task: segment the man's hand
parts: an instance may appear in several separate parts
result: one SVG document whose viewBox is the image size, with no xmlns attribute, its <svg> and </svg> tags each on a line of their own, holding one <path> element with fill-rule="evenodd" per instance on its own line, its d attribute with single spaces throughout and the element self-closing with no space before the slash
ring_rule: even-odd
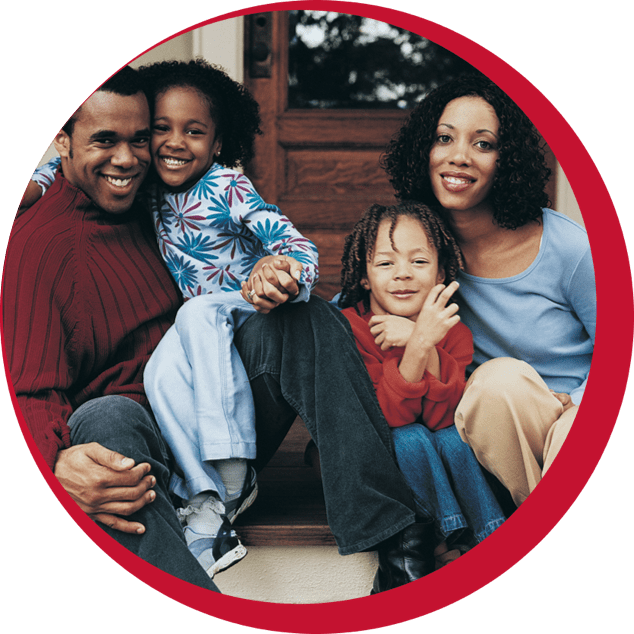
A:
<svg viewBox="0 0 634 634">
<path fill-rule="evenodd" d="M 574 404 L 571 399 L 570 395 L 563 393 L 557 393 L 552 390 L 550 390 L 554 397 L 562 404 L 564 412 L 574 406 Z"/>
<path fill-rule="evenodd" d="M 299 292 L 299 282 L 303 266 L 300 262 L 289 256 L 266 256 L 256 263 L 247 282 L 242 282 L 241 294 L 246 301 L 254 305 L 256 310 L 264 314 L 269 312 L 274 308 L 297 296 Z"/>
<path fill-rule="evenodd" d="M 415 323 L 408 318 L 391 315 L 375 315 L 369 320 L 370 332 L 375 338 L 375 342 L 381 349 L 385 351 L 393 347 L 405 347 L 415 328 Z"/>
<path fill-rule="evenodd" d="M 156 494 L 152 489 L 156 482 L 155 476 L 149 474 L 151 467 L 148 463 L 135 464 L 131 458 L 127 458 L 96 443 L 90 443 L 72 447 L 59 452 L 54 471 L 55 475 L 67 492 L 88 515 L 113 529 L 128 533 L 142 534 L 146 529 L 142 524 L 125 520 L 121 516 L 130 515 L 156 499 Z"/>
</svg>

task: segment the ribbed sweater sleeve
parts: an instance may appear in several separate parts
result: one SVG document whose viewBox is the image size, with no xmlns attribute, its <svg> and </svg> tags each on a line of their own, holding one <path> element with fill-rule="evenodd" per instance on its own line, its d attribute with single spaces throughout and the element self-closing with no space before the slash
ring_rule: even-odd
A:
<svg viewBox="0 0 634 634">
<path fill-rule="evenodd" d="M 385 351 L 375 344 L 368 322 L 372 316 L 371 312 L 359 315 L 353 307 L 342 311 L 350 322 L 356 342 L 376 391 L 379 403 L 389 426 L 396 427 L 407 425 L 419 420 L 431 430 L 438 430 L 453 424 L 455 410 L 464 390 L 466 366 L 471 362 L 473 351 L 472 335 L 467 327 L 458 323 L 437 346 L 440 364 L 440 378 L 426 371 L 420 382 L 407 382 L 400 373 L 399 367 L 404 348 L 395 348 Z M 363 307 L 361 302 L 358 307 L 362 313 Z"/>
<path fill-rule="evenodd" d="M 3 283 L 3 326 L 9 369 L 19 406 L 35 441 L 49 466 L 53 469 L 58 451 L 71 445 L 67 420 L 75 409 L 90 399 L 111 394 L 127 396 L 141 403 L 146 403 L 142 382 L 143 369 L 152 351 L 171 323 L 180 302 L 180 296 L 159 255 L 150 222 L 140 222 L 141 214 L 129 212 L 124 216 L 110 217 L 97 210 L 83 194 L 59 175 L 46 195 L 34 206 L 16 219 L 7 250 Z"/>
</svg>

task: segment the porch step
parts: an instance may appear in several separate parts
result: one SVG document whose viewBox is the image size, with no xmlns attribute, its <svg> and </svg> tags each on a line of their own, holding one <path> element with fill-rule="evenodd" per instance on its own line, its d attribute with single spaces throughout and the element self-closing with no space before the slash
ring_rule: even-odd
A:
<svg viewBox="0 0 634 634">
<path fill-rule="evenodd" d="M 223 593 L 240 598 L 277 603 L 302 604 L 342 601 L 369 595 L 377 565 L 376 552 L 361 553 L 343 557 L 339 555 L 334 538 L 327 524 L 323 493 L 318 469 L 306 463 L 304 455 L 310 436 L 301 419 L 297 419 L 274 457 L 258 476 L 259 494 L 252 507 L 237 519 L 234 527 L 248 551 L 247 557 L 232 568 L 217 575 L 214 580 Z"/>
<path fill-rule="evenodd" d="M 235 566 L 215 576 L 213 580 L 225 595 L 257 601 L 287 604 L 313 604 L 349 600 L 369 596 L 377 566 L 377 556 L 375 552 L 359 553 L 346 556 L 339 556 L 336 546 L 248 546 L 248 555 Z"/>
<path fill-rule="evenodd" d="M 262 470 L 258 477 L 259 494 L 253 506 L 236 520 L 235 529 L 246 546 L 335 546 L 335 541 L 327 523 L 322 486 L 317 469 L 305 462 L 304 453 L 310 437 L 301 419 L 297 419 L 281 446 L 267 466 Z"/>
</svg>

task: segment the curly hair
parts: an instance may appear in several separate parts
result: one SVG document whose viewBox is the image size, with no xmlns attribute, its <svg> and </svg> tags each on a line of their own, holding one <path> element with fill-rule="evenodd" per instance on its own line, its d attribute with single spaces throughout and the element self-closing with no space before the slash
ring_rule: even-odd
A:
<svg viewBox="0 0 634 634">
<path fill-rule="evenodd" d="M 245 87 L 231 78 L 221 67 L 210 64 L 201 58 L 189 62 L 173 61 L 166 61 L 140 67 L 139 72 L 145 85 L 152 111 L 157 97 L 174 87 L 190 87 L 198 91 L 209 105 L 211 117 L 216 127 L 216 134 L 222 141 L 222 149 L 216 161 L 226 167 L 234 168 L 240 165 L 244 166 L 254 156 L 254 143 L 256 135 L 262 134 L 260 127 L 261 122 L 258 104 Z"/>
<path fill-rule="evenodd" d="M 455 240 L 438 214 L 427 206 L 421 203 L 410 201 L 391 206 L 376 204 L 372 205 L 355 225 L 351 234 L 346 237 L 342 259 L 341 285 L 342 289 L 338 305 L 343 308 L 355 306 L 362 301 L 366 313 L 370 308 L 370 292 L 362 287 L 361 282 L 367 275 L 367 263 L 373 254 L 380 224 L 385 220 L 389 220 L 391 224 L 389 236 L 392 242 L 395 228 L 399 218 L 409 217 L 419 221 L 429 241 L 435 248 L 438 255 L 438 263 L 445 271 L 445 284 L 452 282 L 464 265 L 461 252 Z"/>
<path fill-rule="evenodd" d="M 417 200 L 436 207 L 438 202 L 432 191 L 429 175 L 429 155 L 436 138 L 437 124 L 447 104 L 454 99 L 466 96 L 479 96 L 492 106 L 499 121 L 499 155 L 494 182 L 488 198 L 493 210 L 494 221 L 502 228 L 515 229 L 541 217 L 543 208 L 550 204 L 544 187 L 550 175 L 550 170 L 546 165 L 542 140 L 532 123 L 514 102 L 497 86 L 483 75 L 467 75 L 444 84 L 427 95 L 413 110 L 398 133 L 390 142 L 380 160 L 381 166 L 386 170 L 399 200 Z"/>
</svg>

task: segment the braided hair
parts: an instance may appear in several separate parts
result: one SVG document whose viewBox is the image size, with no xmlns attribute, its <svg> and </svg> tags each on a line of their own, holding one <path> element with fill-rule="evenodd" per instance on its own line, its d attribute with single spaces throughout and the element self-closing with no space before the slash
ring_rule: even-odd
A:
<svg viewBox="0 0 634 634">
<path fill-rule="evenodd" d="M 152 112 L 157 98 L 173 87 L 192 88 L 199 92 L 210 108 L 210 114 L 216 128 L 216 134 L 222 141 L 222 151 L 215 161 L 224 166 L 231 168 L 246 164 L 254 156 L 254 143 L 256 135 L 262 134 L 260 127 L 261 122 L 258 103 L 244 86 L 231 78 L 221 67 L 210 64 L 201 58 L 189 62 L 175 61 L 166 61 L 140 67 L 139 72 L 144 83 Z"/>
<path fill-rule="evenodd" d="M 550 169 L 546 166 L 542 139 L 532 123 L 515 103 L 497 86 L 483 75 L 467 75 L 444 84 L 427 95 L 414 109 L 398 133 L 390 142 L 380 160 L 382 167 L 386 170 L 399 200 L 417 200 L 432 206 L 439 206 L 433 193 L 429 173 L 429 155 L 436 138 L 437 124 L 448 103 L 460 97 L 475 96 L 482 98 L 493 108 L 499 121 L 499 156 L 495 179 L 488 198 L 493 210 L 494 221 L 502 228 L 515 229 L 542 217 L 542 208 L 550 204 L 544 187 L 550 175 Z"/>
<path fill-rule="evenodd" d="M 386 219 L 391 223 L 389 237 L 392 242 L 395 228 L 399 218 L 406 216 L 419 221 L 430 243 L 437 250 L 439 266 L 445 270 L 445 285 L 455 280 L 459 270 L 463 267 L 462 255 L 454 238 L 438 214 L 422 203 L 407 201 L 392 206 L 372 205 L 355 225 L 351 234 L 346 237 L 342 260 L 341 284 L 342 288 L 339 304 L 341 308 L 355 306 L 362 301 L 366 313 L 370 308 L 370 292 L 362 287 L 361 282 L 367 275 L 367 263 L 373 254 L 380 224 Z"/>
</svg>

